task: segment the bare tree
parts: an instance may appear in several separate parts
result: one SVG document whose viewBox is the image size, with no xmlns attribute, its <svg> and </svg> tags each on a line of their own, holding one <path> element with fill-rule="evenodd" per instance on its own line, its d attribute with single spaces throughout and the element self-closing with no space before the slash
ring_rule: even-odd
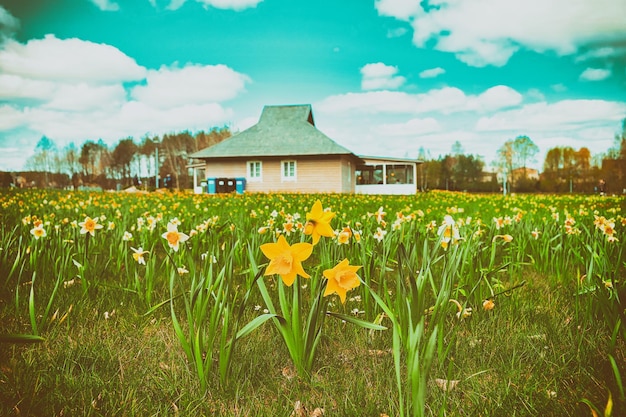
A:
<svg viewBox="0 0 626 417">
<path fill-rule="evenodd" d="M 513 155 L 515 162 L 515 168 L 522 168 L 522 178 L 527 179 L 527 163 L 535 161 L 534 157 L 539 152 L 539 148 L 537 146 L 528 136 L 523 135 L 515 138 L 512 145 Z"/>
<path fill-rule="evenodd" d="M 48 174 L 52 172 L 57 151 L 56 145 L 54 141 L 43 135 L 35 147 L 35 153 L 26 161 L 26 166 L 36 171 L 44 172 L 44 177 L 45 187 L 49 186 L 49 178 Z"/>
</svg>

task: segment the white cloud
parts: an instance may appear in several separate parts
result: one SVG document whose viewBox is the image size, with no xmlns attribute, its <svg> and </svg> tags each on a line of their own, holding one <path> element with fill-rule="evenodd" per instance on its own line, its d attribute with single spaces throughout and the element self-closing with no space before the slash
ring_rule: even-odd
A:
<svg viewBox="0 0 626 417">
<path fill-rule="evenodd" d="M 100 10 L 105 11 L 118 11 L 119 9 L 119 5 L 113 1 L 109 0 L 91 0 L 91 2 L 97 6 Z"/>
<path fill-rule="evenodd" d="M 545 101 L 545 96 L 542 91 L 536 88 L 532 88 L 527 91 L 526 96 L 532 100 L 541 101 Z"/>
<path fill-rule="evenodd" d="M 60 82 L 26 78 L 9 74 L 0 74 L 0 99 L 21 103 L 30 107 L 37 106 L 42 106 L 47 108 L 72 111 L 85 111 L 95 108 L 102 108 L 118 106 L 125 101 L 126 93 L 121 84 L 91 84 L 83 82 L 73 84 Z"/>
<path fill-rule="evenodd" d="M 0 73 L 0 98 L 7 100 L 25 99 L 29 100 L 44 101 L 48 100 L 53 96 L 56 89 L 54 82 L 27 78 L 12 74 L 4 74 Z"/>
<path fill-rule="evenodd" d="M 232 111 L 224 108 L 219 103 L 210 103 L 199 105 L 187 105 L 169 109 L 158 109 L 142 103 L 131 101 L 113 110 L 94 109 L 90 111 L 76 112 L 71 112 L 40 107 L 23 111 L 21 117 L 23 124 L 39 137 L 45 135 L 56 142 L 59 147 L 73 141 L 81 143 L 88 139 L 103 139 L 108 145 L 115 145 L 121 138 L 130 137 L 139 138 L 146 134 L 157 135 L 185 130 L 193 131 L 208 130 L 212 127 L 226 123 L 232 116 Z"/>
<path fill-rule="evenodd" d="M 416 46 L 423 47 L 433 41 L 435 49 L 455 53 L 458 59 L 472 66 L 504 65 L 513 54 L 522 47 L 539 52 L 553 51 L 560 55 L 574 54 L 583 46 L 626 40 L 626 27 L 623 16 L 626 16 L 626 3 L 622 0 L 597 0 L 593 2 L 585 0 L 529 0 L 522 2 L 515 0 L 439 0 L 423 7 L 418 0 L 380 0 L 375 4 L 379 14 L 410 22 L 414 30 L 413 40 Z"/>
<path fill-rule="evenodd" d="M 396 38 L 401 37 L 408 33 L 408 29 L 404 27 L 397 27 L 399 28 L 389 29 L 387 32 L 387 37 L 390 38 Z"/>
<path fill-rule="evenodd" d="M 186 1 L 187 0 L 171 0 L 169 4 L 166 8 L 166 9 L 171 10 L 176 10 L 183 6 Z"/>
<path fill-rule="evenodd" d="M 408 20 L 418 12 L 420 8 L 420 0 L 376 0 L 375 7 L 380 15 L 394 17 L 401 20 Z"/>
<path fill-rule="evenodd" d="M 58 86 L 51 100 L 46 103 L 42 106 L 48 109 L 64 110 L 74 112 L 86 112 L 98 109 L 116 109 L 126 101 L 126 93 L 121 84 L 111 85 L 90 85 L 86 83 L 80 83 L 78 84 L 62 84 Z"/>
<path fill-rule="evenodd" d="M 232 131 L 233 133 L 238 132 L 240 132 L 249 128 L 258 123 L 259 119 L 258 115 L 255 117 L 247 117 L 240 120 L 235 123 L 232 127 Z"/>
<path fill-rule="evenodd" d="M 20 24 L 18 19 L 16 18 L 3 7 L 0 4 L 0 39 L 1 41 L 3 36 L 9 36 L 13 34 L 19 28 Z"/>
<path fill-rule="evenodd" d="M 442 129 L 438 121 L 433 118 L 426 118 L 422 119 L 418 118 L 414 118 L 402 123 L 382 124 L 374 127 L 374 131 L 380 135 L 385 136 L 418 136 L 439 131 Z"/>
<path fill-rule="evenodd" d="M 478 95 L 467 95 L 460 89 L 453 87 L 445 87 L 438 89 L 433 89 L 421 94 L 411 94 L 403 92 L 383 91 L 375 91 L 360 93 L 350 93 L 328 97 L 318 104 L 319 111 L 333 113 L 340 112 L 385 113 L 408 114 L 416 114 L 434 112 L 439 112 L 443 114 L 449 114 L 462 111 L 493 111 L 517 105 L 522 102 L 522 96 L 512 88 L 500 85 L 488 89 Z"/>
<path fill-rule="evenodd" d="M 218 103 L 188 104 L 169 109 L 160 109 L 151 107 L 143 103 L 129 102 L 122 108 L 119 116 L 120 120 L 120 127 L 126 131 L 133 129 L 135 136 L 140 136 L 140 130 L 144 132 L 149 130 L 154 133 L 160 134 L 177 131 L 187 130 L 191 131 L 208 130 L 213 127 L 225 124 L 232 118 L 232 110 L 225 108 Z"/>
<path fill-rule="evenodd" d="M 121 138 L 130 137 L 139 138 L 147 134 L 156 135 L 186 130 L 193 132 L 227 124 L 233 119 L 233 111 L 221 104 L 243 93 L 250 78 L 224 65 L 188 65 L 182 68 L 175 65 L 149 71 L 112 46 L 75 39 L 63 40 L 50 35 L 22 44 L 14 40 L 8 40 L 0 45 L 0 147 L 8 150 L 8 142 L 14 148 L 17 143 L 22 150 L 17 159 L 22 163 L 43 134 L 55 141 L 60 148 L 71 142 L 82 143 L 86 140 L 102 139 L 110 146 L 114 146 Z M 0 155 L 0 166 L 4 169 L 19 169 L 15 162 L 6 158 L 16 156 L 7 152 Z"/>
<path fill-rule="evenodd" d="M 517 130 L 521 132 L 528 131 L 554 131 L 573 130 L 614 123 L 618 123 L 624 116 L 626 112 L 626 103 L 600 100 L 589 100 L 580 99 L 576 100 L 564 100 L 554 103 L 541 102 L 526 105 L 520 108 L 501 112 L 488 117 L 481 117 L 476 124 L 476 131 L 502 131 Z"/>
<path fill-rule="evenodd" d="M 595 154 L 603 152 L 611 145 L 613 137 L 626 113 L 626 103 L 614 101 L 576 99 L 548 102 L 539 92 L 529 91 L 523 95 L 508 86 L 498 85 L 477 94 L 466 94 L 462 90 L 451 87 L 435 89 L 419 94 L 391 91 L 374 91 L 330 96 L 314 106 L 318 114 L 317 121 L 325 133 L 349 149 L 368 155 L 417 157 L 419 149 L 423 147 L 434 157 L 448 153 L 453 143 L 459 139 L 467 152 L 484 157 L 487 168 L 496 158 L 497 149 L 508 139 L 524 134 L 528 135 L 540 147 L 540 153 L 531 167 L 541 169 L 546 151 L 555 146 L 587 147 Z"/>
<path fill-rule="evenodd" d="M 204 3 L 216 8 L 222 9 L 226 9 L 241 10 L 249 8 L 254 8 L 264 0 L 196 0 Z"/>
<path fill-rule="evenodd" d="M 406 81 L 405 77 L 397 75 L 398 68 L 394 66 L 390 66 L 380 62 L 376 63 L 371 63 L 367 64 L 361 68 L 362 79 L 361 86 L 363 90 L 374 90 L 395 89 L 401 86 Z"/>
<path fill-rule="evenodd" d="M 376 92 L 354 93 L 349 93 L 330 96 L 321 101 L 316 107 L 317 111 L 331 113 L 357 111 L 365 113 L 376 113 L 380 112 L 391 113 L 410 113 L 418 104 L 416 97 L 403 92 L 387 91 L 374 91 Z"/>
<path fill-rule="evenodd" d="M 601 60 L 614 57 L 626 55 L 626 47 L 601 46 L 602 47 L 590 49 L 590 50 L 576 57 L 575 62 L 582 62 L 590 60 L 595 60 L 599 59 Z"/>
<path fill-rule="evenodd" d="M 560 93 L 567 91 L 568 89 L 564 84 L 560 83 L 556 84 L 554 84 L 549 87 L 555 92 Z"/>
<path fill-rule="evenodd" d="M 114 47 L 106 44 L 99 44 L 74 38 L 68 39 L 59 39 L 52 35 L 47 35 L 42 39 L 34 39 L 22 44 L 14 40 L 8 40 L 0 47 L 0 73 L 19 75 L 26 78 L 47 80 L 51 81 L 112 83 L 123 81 L 134 81 L 144 78 L 146 70 L 132 59 Z"/>
<path fill-rule="evenodd" d="M 583 81 L 600 81 L 610 77 L 611 71 L 607 69 L 587 68 L 580 75 L 579 79 Z"/>
<path fill-rule="evenodd" d="M 480 111 L 487 112 L 515 106 L 522 104 L 523 98 L 521 94 L 508 86 L 498 85 L 488 89 L 479 95 L 469 99 L 470 102 L 468 108 Z"/>
<path fill-rule="evenodd" d="M 444 114 L 448 114 L 469 109 L 468 108 L 468 96 L 460 89 L 453 87 L 446 87 L 438 89 L 433 89 L 424 94 L 418 94 L 416 97 L 418 104 L 414 111 L 418 113 L 436 112 L 440 112 Z M 473 107 L 477 106 L 477 103 L 471 106 Z"/>
<path fill-rule="evenodd" d="M 12 106 L 8 105 L 2 105 L 0 108 L 0 131 L 8 131 L 14 129 L 23 125 L 25 121 L 23 112 L 16 108 Z"/>
<path fill-rule="evenodd" d="M 246 75 L 239 73 L 224 65 L 207 66 L 189 65 L 182 68 L 172 67 L 174 68 L 162 67 L 158 70 L 149 70 L 147 76 L 146 85 L 140 85 L 133 88 L 131 95 L 137 100 L 159 108 L 170 108 L 187 104 L 199 104 L 211 102 L 219 102 L 232 99 L 245 90 L 245 84 L 251 80 Z"/>
<path fill-rule="evenodd" d="M 421 71 L 419 74 L 420 79 L 421 78 L 434 78 L 445 73 L 445 69 L 444 69 L 440 67 L 435 67 L 437 68 L 433 68 Z"/>
</svg>

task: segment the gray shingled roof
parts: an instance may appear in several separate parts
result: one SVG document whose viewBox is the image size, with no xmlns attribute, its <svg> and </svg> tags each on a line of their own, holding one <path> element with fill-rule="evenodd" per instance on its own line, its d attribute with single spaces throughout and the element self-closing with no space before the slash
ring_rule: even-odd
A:
<svg viewBox="0 0 626 417">
<path fill-rule="evenodd" d="M 251 127 L 219 143 L 194 153 L 190 156 L 197 159 L 241 157 L 276 156 L 329 155 L 350 155 L 357 157 L 352 152 L 339 145 L 321 132 L 315 127 L 312 112 L 311 105 L 285 105 L 283 106 L 265 106 L 258 123 Z"/>
</svg>

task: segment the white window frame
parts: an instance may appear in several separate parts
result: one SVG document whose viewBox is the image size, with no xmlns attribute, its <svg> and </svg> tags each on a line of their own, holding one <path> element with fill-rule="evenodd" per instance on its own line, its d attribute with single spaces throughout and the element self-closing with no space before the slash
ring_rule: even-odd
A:
<svg viewBox="0 0 626 417">
<path fill-rule="evenodd" d="M 255 160 L 251 160 L 246 162 L 247 172 L 247 181 L 252 182 L 261 182 L 263 177 L 262 172 L 263 172 L 262 161 Z M 255 167 L 258 166 L 258 175 L 253 175 L 257 173 L 252 171 L 252 166 L 254 163 Z"/>
<path fill-rule="evenodd" d="M 282 159 L 280 168 L 281 176 L 281 181 L 286 182 L 293 181 L 297 181 L 297 161 L 295 160 L 283 160 Z M 285 175 L 285 169 L 287 165 L 288 164 L 293 164 L 293 175 Z"/>
</svg>

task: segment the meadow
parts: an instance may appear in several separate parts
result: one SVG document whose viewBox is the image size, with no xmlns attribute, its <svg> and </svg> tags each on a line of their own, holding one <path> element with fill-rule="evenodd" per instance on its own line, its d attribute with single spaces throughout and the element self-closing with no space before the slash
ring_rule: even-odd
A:
<svg viewBox="0 0 626 417">
<path fill-rule="evenodd" d="M 623 197 L 591 195 L 483 195 L 433 191 L 412 196 L 317 195 L 295 194 L 196 195 L 176 192 L 123 193 L 40 190 L 5 190 L 0 193 L 0 416 L 499 416 L 626 416 L 624 377 L 626 373 L 626 235 L 626 204 Z"/>
</svg>

